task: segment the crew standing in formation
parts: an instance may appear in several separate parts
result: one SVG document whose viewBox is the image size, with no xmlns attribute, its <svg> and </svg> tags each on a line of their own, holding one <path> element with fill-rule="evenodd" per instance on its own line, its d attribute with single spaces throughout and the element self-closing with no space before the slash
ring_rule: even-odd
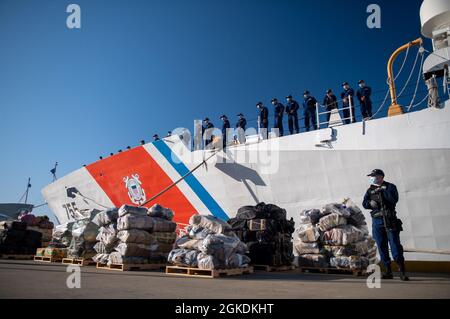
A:
<svg viewBox="0 0 450 319">
<path fill-rule="evenodd" d="M 277 130 L 280 137 L 284 135 L 283 122 L 283 116 L 286 112 L 288 119 L 288 127 L 290 135 L 300 133 L 298 113 L 300 107 L 298 102 L 296 102 L 291 94 L 286 97 L 286 107 L 275 98 L 271 99 L 271 103 L 274 107 L 274 122 L 273 129 Z M 303 104 L 303 117 L 306 132 L 311 129 L 316 130 L 320 128 L 320 122 L 317 123 L 318 116 L 316 112 L 319 105 L 315 97 L 306 89 L 303 95 L 304 99 Z M 342 112 L 344 125 L 356 122 L 355 110 L 355 91 L 350 86 L 347 81 L 341 84 L 343 89 L 340 96 L 342 101 Z M 371 88 L 365 84 L 364 79 L 357 82 L 359 87 L 356 93 L 360 106 L 361 113 L 363 120 L 370 120 L 373 116 L 372 111 Z M 259 109 L 258 120 L 259 132 L 263 139 L 267 139 L 269 123 L 269 110 L 262 102 L 258 102 L 255 106 Z M 327 125 L 334 124 L 329 121 L 333 110 L 338 110 L 338 101 L 332 90 L 328 89 L 324 98 L 322 107 L 326 108 Z M 246 140 L 245 133 L 247 121 L 242 113 L 239 113 L 234 137 L 235 143 L 243 144 Z M 207 117 L 203 120 L 202 131 L 205 148 L 212 142 L 214 137 L 212 133 L 214 126 Z M 227 130 L 231 127 L 227 115 L 223 115 L 219 118 L 223 121 L 222 130 L 223 147 L 226 148 L 227 134 Z M 159 136 L 156 134 L 153 136 L 155 141 L 160 140 Z M 170 137 L 172 132 L 170 130 L 166 137 Z"/>
</svg>

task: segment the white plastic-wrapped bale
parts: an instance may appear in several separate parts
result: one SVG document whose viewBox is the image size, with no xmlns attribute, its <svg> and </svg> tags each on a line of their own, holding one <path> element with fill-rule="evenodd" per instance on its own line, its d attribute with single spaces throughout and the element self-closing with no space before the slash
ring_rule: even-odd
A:
<svg viewBox="0 0 450 319">
<path fill-rule="evenodd" d="M 342 216 L 346 218 L 350 217 L 350 213 L 346 208 L 346 206 L 340 203 L 329 203 L 331 204 L 326 204 L 326 205 L 322 207 L 322 214 L 326 215 L 331 214 L 337 214 Z"/>
<path fill-rule="evenodd" d="M 118 209 L 116 208 L 111 208 L 104 211 L 102 211 L 96 214 L 92 221 L 94 223 L 100 227 L 105 226 L 116 223 L 118 218 Z"/>
<path fill-rule="evenodd" d="M 168 262 L 175 265 L 181 266 L 192 267 L 196 267 L 198 266 L 197 257 L 200 251 L 196 250 L 182 249 L 174 249 L 169 253 L 168 258 Z"/>
<path fill-rule="evenodd" d="M 117 238 L 123 243 L 137 243 L 150 245 L 151 244 L 155 244 L 156 240 L 154 235 L 145 230 L 137 229 L 129 229 L 127 230 L 122 230 L 117 233 Z"/>
<path fill-rule="evenodd" d="M 320 234 L 316 226 L 315 226 L 311 224 L 301 224 L 297 230 L 297 236 L 302 242 L 309 243 L 315 242 L 320 238 Z"/>
<path fill-rule="evenodd" d="M 311 209 L 307 210 L 303 210 L 300 214 L 299 218 L 300 224 L 312 224 L 314 225 L 318 223 L 320 218 L 323 216 L 320 210 L 318 209 Z"/>
<path fill-rule="evenodd" d="M 147 230 L 152 230 L 153 226 L 153 218 L 149 216 L 144 215 L 144 216 L 128 214 L 118 218 L 117 223 L 117 228 L 119 231 L 122 230 L 136 229 Z"/>
<path fill-rule="evenodd" d="M 158 245 L 157 244 L 149 245 L 133 243 L 121 243 L 114 249 L 118 252 L 123 256 L 126 257 L 131 257 L 129 256 L 138 257 L 149 257 L 153 254 L 151 253 L 154 252 L 158 249 Z"/>
<path fill-rule="evenodd" d="M 339 246 L 351 244 L 362 240 L 366 237 L 363 232 L 354 226 L 350 225 L 342 225 L 335 228 L 329 230 L 323 233 L 322 240 L 323 244 L 335 245 L 339 245 Z"/>
<path fill-rule="evenodd" d="M 320 246 L 318 242 L 306 243 L 305 243 L 301 241 L 297 241 L 295 242 L 294 243 L 294 248 L 295 250 L 298 255 L 309 254 L 319 254 L 321 250 Z"/>
<path fill-rule="evenodd" d="M 363 269 L 367 268 L 369 264 L 369 260 L 367 257 L 361 256 L 338 256 L 334 257 L 330 257 L 330 264 L 332 267 L 348 269 Z"/>
<path fill-rule="evenodd" d="M 176 231 L 177 224 L 176 223 L 166 219 L 157 217 L 151 217 L 153 220 L 153 224 L 152 231 L 155 232 L 167 232 L 172 233 Z"/>
<path fill-rule="evenodd" d="M 347 223 L 347 219 L 340 214 L 335 213 L 331 213 L 323 217 L 321 217 L 317 225 L 318 229 L 323 232 L 341 225 L 345 225 Z"/>
<path fill-rule="evenodd" d="M 231 227 L 229 224 L 222 220 L 214 216 L 210 215 L 202 215 L 196 214 L 190 217 L 189 223 L 190 225 L 199 226 L 207 229 L 211 231 L 216 234 L 225 234 L 231 231 Z"/>
</svg>

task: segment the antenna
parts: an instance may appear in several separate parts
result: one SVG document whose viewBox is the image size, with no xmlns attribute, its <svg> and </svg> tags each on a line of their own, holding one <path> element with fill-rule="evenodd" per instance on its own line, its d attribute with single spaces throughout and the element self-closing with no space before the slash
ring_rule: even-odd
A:
<svg viewBox="0 0 450 319">
<path fill-rule="evenodd" d="M 52 173 L 53 178 L 53 182 L 57 180 L 56 174 L 56 170 L 57 168 L 58 162 L 56 162 L 54 168 L 49 171 Z"/>
</svg>

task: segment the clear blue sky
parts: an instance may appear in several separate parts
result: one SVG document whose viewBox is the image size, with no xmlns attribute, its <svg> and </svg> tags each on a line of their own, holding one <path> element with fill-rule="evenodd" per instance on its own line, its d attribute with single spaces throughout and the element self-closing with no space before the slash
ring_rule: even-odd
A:
<svg viewBox="0 0 450 319">
<path fill-rule="evenodd" d="M 193 128 L 193 120 L 208 116 L 217 126 L 221 123 L 218 118 L 222 113 L 228 114 L 234 126 L 236 113 L 242 112 L 250 119 L 256 118 L 255 103 L 260 100 L 269 105 L 270 98 L 292 94 L 300 101 L 303 90 L 308 89 L 321 101 L 326 88 L 331 88 L 339 93 L 341 81 L 349 81 L 355 89 L 361 77 L 376 91 L 385 90 L 386 63 L 391 52 L 400 45 L 420 36 L 419 0 L 402 1 L 350 0 L 335 1 L 251 0 L 162 0 L 158 1 L 130 0 L 125 1 L 75 0 L 66 1 L 0 0 L 0 202 L 16 202 L 25 190 L 27 177 L 33 178 L 30 201 L 35 204 L 44 202 L 39 190 L 51 181 L 50 170 L 56 160 L 60 163 L 57 174 L 61 176 L 112 152 L 138 144 L 141 139 L 150 140 L 154 132 L 164 136 L 168 130 L 178 127 Z M 80 4 L 82 12 L 82 30 L 69 30 L 66 26 L 66 6 L 71 3 Z M 366 25 L 366 6 L 377 2 L 382 8 L 382 29 L 368 29 Z M 384 92 L 374 94 L 373 101 L 383 100 Z M 36 213 L 48 213 L 48 208 L 42 207 Z M 399 81 L 408 75 L 409 66 Z"/>
</svg>

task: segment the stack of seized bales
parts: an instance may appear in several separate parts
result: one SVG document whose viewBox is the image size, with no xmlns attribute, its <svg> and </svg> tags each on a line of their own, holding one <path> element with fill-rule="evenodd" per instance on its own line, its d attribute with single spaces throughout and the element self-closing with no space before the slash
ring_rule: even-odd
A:
<svg viewBox="0 0 450 319">
<path fill-rule="evenodd" d="M 173 215 L 172 211 L 159 205 L 155 205 L 149 209 L 142 207 L 138 207 L 127 205 L 123 205 L 117 212 L 117 217 L 113 214 L 108 215 L 104 211 L 101 223 L 102 225 L 97 238 L 99 241 L 96 246 L 97 254 L 93 259 L 99 263 L 111 265 L 112 264 L 138 264 L 165 263 L 176 238 L 176 229 L 177 225 L 172 221 Z"/>
<path fill-rule="evenodd" d="M 249 249 L 249 256 L 253 264 L 258 265 L 281 266 L 291 266 L 294 258 L 293 251 L 292 235 L 295 230 L 295 224 L 292 218 L 287 220 L 286 210 L 272 204 L 259 203 L 257 206 L 244 206 L 239 209 L 235 218 L 230 219 L 228 222 L 241 240 L 246 243 Z"/>
<path fill-rule="evenodd" d="M 194 267 L 211 270 L 218 269 L 246 268 L 251 260 L 245 255 L 248 251 L 247 246 L 239 239 L 226 222 L 216 217 L 208 215 L 208 216 L 196 214 L 190 217 L 189 224 L 185 230 L 186 234 L 177 239 L 174 249 L 169 254 L 168 261 L 176 266 Z"/>
<path fill-rule="evenodd" d="M 41 246 L 42 234 L 36 231 L 27 229 L 27 225 L 25 222 L 17 221 L 2 221 L 0 224 L 0 254 L 23 255 L 21 254 L 34 255 L 37 249 Z"/>
<path fill-rule="evenodd" d="M 348 199 L 341 203 L 333 203 L 325 205 L 321 210 L 315 209 L 302 211 L 300 215 L 300 225 L 297 231 L 297 239 L 294 244 L 295 251 L 298 255 L 298 267 L 304 267 L 358 269 L 366 269 L 368 265 L 376 262 L 376 249 L 374 240 L 369 236 L 366 221 L 362 212 L 352 201 Z"/>
</svg>

